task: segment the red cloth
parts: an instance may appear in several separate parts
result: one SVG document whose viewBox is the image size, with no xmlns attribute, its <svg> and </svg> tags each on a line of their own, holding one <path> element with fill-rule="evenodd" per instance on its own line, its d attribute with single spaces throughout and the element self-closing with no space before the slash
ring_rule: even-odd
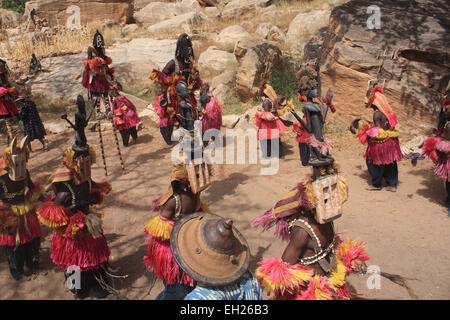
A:
<svg viewBox="0 0 450 320">
<path fill-rule="evenodd" d="M 105 93 L 109 91 L 109 83 L 105 75 L 93 75 L 92 81 L 93 82 L 89 83 L 89 70 L 85 70 L 83 74 L 83 76 L 82 85 L 86 88 L 91 92 L 98 93 Z"/>
<path fill-rule="evenodd" d="M 309 140 L 311 136 L 311 134 L 307 132 L 305 128 L 304 129 L 300 122 L 299 123 L 298 121 L 293 124 L 293 131 L 297 133 L 296 141 L 300 143 L 308 143 Z M 307 123 L 306 118 L 302 118 L 306 125 Z"/>
<path fill-rule="evenodd" d="M 202 119 L 202 128 L 203 132 L 205 132 L 210 129 L 216 129 L 220 130 L 220 129 L 222 125 L 222 109 L 219 104 L 216 98 L 215 97 L 211 97 L 210 101 L 205 107 L 204 113 Z"/>
<path fill-rule="evenodd" d="M 33 240 L 42 236 L 42 231 L 35 210 L 30 210 L 27 214 L 17 217 L 20 226 L 19 227 L 20 243 L 23 244 L 29 243 Z M 16 246 L 16 234 L 17 226 L 11 234 L 0 234 L 0 245 L 5 246 Z M 4 203 L 0 203 L 0 221 L 2 217 L 3 210 L 8 210 L 8 205 Z M 25 225 L 26 222 L 30 233 L 27 232 Z"/>
<path fill-rule="evenodd" d="M 175 117 L 170 115 L 167 108 L 162 107 L 160 106 L 160 102 L 164 95 L 161 95 L 156 97 L 155 101 L 152 102 L 155 111 L 158 115 L 160 119 L 158 123 L 158 127 L 162 127 L 173 126 L 177 121 Z M 171 106 L 169 107 L 172 108 L 173 112 L 177 112 Z"/>
<path fill-rule="evenodd" d="M 113 111 L 115 115 L 114 122 L 116 129 L 121 130 L 125 130 L 136 126 L 141 121 L 137 113 L 136 108 L 133 103 L 129 100 L 123 95 L 121 95 L 113 99 Z"/>
<path fill-rule="evenodd" d="M 17 92 L 15 91 L 13 87 L 0 87 L 0 115 L 10 115 L 14 116 L 18 114 L 19 112 L 13 100 L 11 100 L 17 98 L 18 96 Z M 12 98 L 8 96 L 8 94 L 13 97 Z"/>
<path fill-rule="evenodd" d="M 109 68 L 108 65 L 112 64 L 112 60 L 109 56 L 104 59 L 98 57 L 94 57 L 94 58 L 87 60 L 83 63 L 84 70 L 82 80 L 82 85 L 86 88 L 91 92 L 98 93 L 105 93 L 109 91 L 109 83 L 106 77 L 107 75 L 112 76 L 114 72 L 114 68 Z M 90 82 L 90 73 L 92 76 L 92 82 Z"/>
<path fill-rule="evenodd" d="M 270 112 L 257 112 L 255 115 L 255 119 L 256 125 L 259 129 L 257 133 L 257 139 L 260 140 L 260 130 L 267 130 L 267 137 L 261 136 L 262 139 L 274 139 L 279 138 L 279 134 L 290 130 L 284 125 L 282 121 L 278 119 Z"/>
</svg>

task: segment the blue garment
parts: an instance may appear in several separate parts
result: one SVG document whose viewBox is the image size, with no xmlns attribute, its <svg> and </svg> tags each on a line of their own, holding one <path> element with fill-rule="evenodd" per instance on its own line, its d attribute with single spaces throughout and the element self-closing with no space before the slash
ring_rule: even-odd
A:
<svg viewBox="0 0 450 320">
<path fill-rule="evenodd" d="M 167 284 L 163 279 L 164 289 L 160 294 L 159 293 L 155 300 L 183 300 L 183 299 L 192 289 L 192 287 L 188 285 L 185 285 L 178 283 L 171 285 Z"/>
<path fill-rule="evenodd" d="M 372 185 L 379 188 L 382 187 L 382 182 L 384 178 L 388 186 L 397 187 L 398 183 L 398 167 L 396 161 L 387 165 L 376 165 L 366 160 L 367 167 L 370 174 L 372 178 Z"/>
<path fill-rule="evenodd" d="M 21 110 L 17 116 L 17 118 L 23 122 L 24 135 L 28 136 L 30 142 L 36 139 L 43 139 L 46 134 L 46 132 L 36 107 L 35 103 L 31 101 L 23 101 Z"/>
<path fill-rule="evenodd" d="M 262 291 L 258 280 L 254 277 L 252 273 L 248 272 L 237 281 L 231 285 L 219 287 L 212 287 L 197 285 L 194 290 L 185 297 L 185 300 L 262 300 Z"/>
</svg>

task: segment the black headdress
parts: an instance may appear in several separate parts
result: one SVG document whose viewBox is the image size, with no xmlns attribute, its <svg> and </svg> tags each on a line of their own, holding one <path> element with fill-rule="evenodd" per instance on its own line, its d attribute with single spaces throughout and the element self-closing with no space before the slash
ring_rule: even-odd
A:
<svg viewBox="0 0 450 320">
<path fill-rule="evenodd" d="M 9 71 L 6 61 L 2 59 L 0 59 L 0 74 L 4 74 L 2 73 L 8 74 L 9 72 Z"/>
<path fill-rule="evenodd" d="M 97 52 L 97 53 L 100 57 L 104 58 L 105 54 L 105 42 L 103 37 L 101 33 L 100 33 L 97 29 L 93 39 L 93 46 Z"/>
<path fill-rule="evenodd" d="M 180 59 L 181 60 L 185 63 L 190 65 L 192 62 L 190 61 L 195 59 L 194 54 L 191 38 L 185 33 L 182 33 L 178 38 L 176 46 L 176 52 L 175 54 L 176 58 Z"/>
<path fill-rule="evenodd" d="M 88 117 L 86 117 L 86 110 L 84 98 L 80 94 L 77 97 L 77 106 L 78 110 L 75 114 L 75 125 L 68 119 L 66 114 L 63 114 L 61 117 L 67 121 L 75 131 L 75 140 L 72 148 L 75 152 L 74 159 L 79 155 L 85 155 L 89 154 L 89 148 L 86 137 L 85 133 L 85 129 L 92 115 L 94 108 L 93 107 Z M 94 102 L 94 106 L 97 102 L 98 98 Z"/>
</svg>

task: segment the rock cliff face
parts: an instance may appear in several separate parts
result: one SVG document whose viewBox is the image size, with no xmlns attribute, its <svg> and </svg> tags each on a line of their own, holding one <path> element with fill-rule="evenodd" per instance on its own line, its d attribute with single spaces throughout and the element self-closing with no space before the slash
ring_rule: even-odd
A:
<svg viewBox="0 0 450 320">
<path fill-rule="evenodd" d="M 14 28 L 18 26 L 20 24 L 21 16 L 20 14 L 14 11 L 6 9 L 0 9 L 0 30 L 3 29 Z M 0 7 L 1 5 L 1 0 L 0 2 Z"/>
<path fill-rule="evenodd" d="M 46 19 L 51 27 L 58 25 L 66 25 L 67 21 L 74 13 L 66 10 L 71 6 L 78 6 L 80 9 L 80 18 L 81 26 L 91 22 L 98 21 L 102 22 L 105 20 L 114 20 L 120 23 L 129 23 L 132 19 L 133 11 L 132 0 L 47 0 L 35 0 L 26 3 L 26 10 L 35 10 L 35 16 L 42 19 Z"/>
<path fill-rule="evenodd" d="M 322 47 L 318 50 L 320 59 L 324 88 L 330 86 L 334 89 L 336 105 L 344 112 L 355 115 L 360 114 L 364 108 L 364 101 L 368 80 L 376 78 L 385 79 L 385 92 L 390 103 L 399 118 L 400 123 L 413 125 L 413 120 L 429 120 L 442 106 L 442 96 L 449 84 L 450 74 L 449 48 L 450 38 L 450 23 L 448 17 L 450 10 L 450 2 L 444 0 L 428 1 L 402 1 L 353 0 L 334 9 L 331 14 L 328 28 L 324 37 Z M 380 25 L 378 29 L 367 28 L 377 20 L 368 20 L 375 12 L 368 12 L 368 7 L 376 5 L 380 10 Z M 379 72 L 379 67 L 386 52 L 387 56 Z"/>
</svg>

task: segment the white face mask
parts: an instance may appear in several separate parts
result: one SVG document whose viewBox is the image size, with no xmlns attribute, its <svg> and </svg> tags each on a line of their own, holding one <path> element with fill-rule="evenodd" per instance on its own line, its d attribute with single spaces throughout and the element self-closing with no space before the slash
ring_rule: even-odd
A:
<svg viewBox="0 0 450 320">
<path fill-rule="evenodd" d="M 12 165 L 11 163 L 11 168 L 9 171 L 9 176 L 12 181 L 21 181 L 26 179 L 27 175 L 27 167 L 26 169 L 27 158 L 26 160 L 27 154 L 26 149 L 28 142 L 28 137 L 23 138 L 20 144 L 20 151 L 16 145 L 16 136 L 12 141 L 10 146 L 11 152 L 10 150 L 11 159 Z"/>
</svg>

